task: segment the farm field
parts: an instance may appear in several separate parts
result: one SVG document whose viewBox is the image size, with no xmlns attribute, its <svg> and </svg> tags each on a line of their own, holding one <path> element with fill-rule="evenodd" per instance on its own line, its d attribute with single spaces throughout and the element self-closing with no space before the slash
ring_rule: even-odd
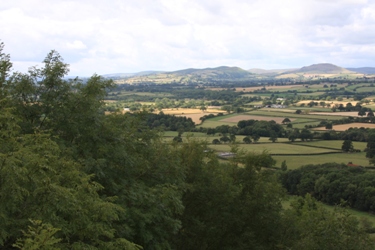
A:
<svg viewBox="0 0 375 250">
<path fill-rule="evenodd" d="M 247 151 L 259 153 L 266 151 L 271 155 L 276 154 L 315 154 L 333 152 L 338 152 L 334 149 L 326 149 L 310 147 L 305 146 L 301 145 L 297 145 L 288 143 L 256 143 L 254 144 L 238 144 L 240 149 Z M 223 152 L 230 151 L 230 145 L 226 144 L 221 144 L 217 145 L 210 145 L 209 147 L 216 151 Z"/>
<path fill-rule="evenodd" d="M 311 113 L 305 114 L 297 114 L 296 115 L 295 110 L 291 111 L 284 111 L 284 109 L 280 110 L 276 109 L 268 109 L 270 110 L 264 109 L 260 109 L 252 111 L 246 113 L 248 114 L 255 115 L 270 116 L 279 117 L 298 118 L 317 119 L 322 120 L 326 120 L 328 117 L 325 115 L 321 115 L 320 113 L 312 114 Z M 329 117 L 329 119 L 334 120 L 338 120 L 343 118 L 341 117 L 331 116 L 333 117 Z"/>
<path fill-rule="evenodd" d="M 312 112 L 309 114 L 313 115 L 317 115 L 334 116 L 340 116 L 349 117 L 347 116 L 356 117 L 361 117 L 358 115 L 358 111 L 356 112 Z"/>
<path fill-rule="evenodd" d="M 318 147 L 324 147 L 336 149 L 341 150 L 341 149 L 343 142 L 342 140 L 316 140 L 318 141 L 300 142 L 296 142 L 293 144 L 298 145 L 304 145 Z M 352 141 L 354 149 L 358 149 L 362 151 L 366 148 L 367 144 L 366 142 L 360 142 Z"/>
<path fill-rule="evenodd" d="M 364 128 L 368 128 L 372 129 L 375 128 L 375 124 L 369 123 L 349 123 L 351 124 L 346 124 L 334 125 L 332 129 L 332 130 L 339 131 L 344 131 L 350 128 L 359 128 L 363 127 Z M 324 128 L 326 127 L 321 127 L 317 128 L 313 128 L 313 130 L 326 131 L 324 130 L 328 130 Z"/>
<path fill-rule="evenodd" d="M 277 161 L 276 166 L 280 167 L 282 162 L 285 160 L 288 167 L 288 169 L 296 169 L 304 165 L 313 164 L 320 164 L 333 162 L 346 164 L 349 162 L 359 165 L 364 166 L 369 166 L 369 161 L 366 157 L 364 151 L 359 153 L 346 153 L 328 154 L 316 155 L 286 156 L 282 156 L 278 155 L 272 157 Z"/>
<path fill-rule="evenodd" d="M 238 116 L 234 116 L 227 118 L 222 119 L 219 121 L 224 122 L 226 122 L 237 123 L 242 120 L 250 120 L 250 119 L 254 120 L 258 120 L 269 121 L 273 120 L 277 123 L 281 124 L 284 119 L 283 117 L 270 117 L 262 116 L 244 115 L 236 115 Z M 292 121 L 296 120 L 292 118 L 291 121 Z"/>
<path fill-rule="evenodd" d="M 203 111 L 199 109 L 178 108 L 177 108 L 175 109 L 162 109 L 163 114 L 167 114 L 179 116 L 184 116 L 188 118 L 191 118 L 195 124 L 200 124 L 201 122 L 200 118 L 206 115 L 212 114 L 223 113 L 223 110 L 217 109 L 208 109 L 205 111 Z"/>
</svg>

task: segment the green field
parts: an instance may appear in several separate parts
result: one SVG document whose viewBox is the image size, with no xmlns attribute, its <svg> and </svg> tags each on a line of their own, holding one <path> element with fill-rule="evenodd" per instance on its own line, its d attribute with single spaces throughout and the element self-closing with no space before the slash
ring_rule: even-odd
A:
<svg viewBox="0 0 375 250">
<path fill-rule="evenodd" d="M 360 153 L 342 153 L 332 154 L 312 155 L 290 156 L 272 156 L 277 162 L 276 166 L 280 167 L 283 160 L 285 160 L 289 169 L 296 169 L 304 165 L 313 164 L 321 164 L 333 162 L 342 163 L 346 164 L 349 162 L 359 165 L 364 166 L 368 166 L 369 162 L 365 155 L 365 151 Z"/>
<path fill-rule="evenodd" d="M 239 148 L 244 150 L 248 152 L 253 152 L 260 153 L 266 150 L 270 154 L 315 154 L 331 152 L 338 152 L 334 149 L 326 149 L 310 147 L 301 145 L 297 145 L 288 143 L 254 143 L 252 144 L 239 144 Z M 225 152 L 230 151 L 230 145 L 226 144 L 212 145 L 212 143 L 209 147 L 216 151 Z"/>
<path fill-rule="evenodd" d="M 258 110 L 247 112 L 247 114 L 255 115 L 258 115 L 278 117 L 298 118 L 299 118 L 323 120 L 331 119 L 329 120 L 339 120 L 343 118 L 339 116 L 332 116 L 311 114 L 295 114 L 295 110 L 291 111 L 292 110 L 280 110 L 280 111 L 273 109 L 268 110 L 262 109 Z"/>
<path fill-rule="evenodd" d="M 342 140 L 319 140 L 321 141 L 302 142 L 297 142 L 294 144 L 302 145 L 306 145 L 318 147 L 324 147 L 336 149 L 341 149 L 343 142 Z M 355 142 L 354 140 L 353 145 L 354 149 L 359 149 L 362 151 L 366 148 L 367 144 L 366 142 Z"/>
</svg>

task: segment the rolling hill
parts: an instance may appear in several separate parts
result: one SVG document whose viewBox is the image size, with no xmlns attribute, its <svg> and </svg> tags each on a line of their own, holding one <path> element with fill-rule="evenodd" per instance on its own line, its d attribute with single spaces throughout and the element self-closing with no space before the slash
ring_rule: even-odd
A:
<svg viewBox="0 0 375 250">
<path fill-rule="evenodd" d="M 135 75 L 121 79 L 122 80 L 116 80 L 117 83 L 131 83 L 131 84 L 144 82 L 163 83 L 171 83 L 175 82 L 182 83 L 203 83 L 209 81 L 238 81 L 247 80 L 255 78 L 255 74 L 249 72 L 243 69 L 236 67 L 220 66 L 222 67 L 212 68 L 196 69 L 192 68 L 175 71 L 167 72 L 162 72 L 153 74 L 143 75 Z"/>
<path fill-rule="evenodd" d="M 329 63 L 321 63 L 319 64 L 315 64 L 308 66 L 303 67 L 300 69 L 289 72 L 290 73 L 300 73 L 319 74 L 354 74 L 355 72 L 349 70 Z"/>
<path fill-rule="evenodd" d="M 155 83 L 159 84 L 166 83 L 199 83 L 203 84 L 209 82 L 234 81 L 245 81 L 261 79 L 280 78 L 297 79 L 301 80 L 308 79 L 317 79 L 323 77 L 357 77 L 361 74 L 375 74 L 375 68 L 368 67 L 360 68 L 351 68 L 347 69 L 328 63 L 319 63 L 297 69 L 272 69 L 268 70 L 256 68 L 245 70 L 238 67 L 232 67 L 224 66 L 213 68 L 207 68 L 201 69 L 191 68 L 174 71 L 165 72 L 159 71 L 145 71 L 137 73 L 127 74 L 119 74 L 103 75 L 106 77 L 114 79 L 116 83 L 125 83 L 129 84 L 146 83 Z"/>
</svg>

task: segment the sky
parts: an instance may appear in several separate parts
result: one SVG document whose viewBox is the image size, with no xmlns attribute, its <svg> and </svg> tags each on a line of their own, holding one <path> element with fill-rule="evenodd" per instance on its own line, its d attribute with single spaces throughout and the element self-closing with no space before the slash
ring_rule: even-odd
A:
<svg viewBox="0 0 375 250">
<path fill-rule="evenodd" d="M 90 76 L 94 74 L 130 73 L 150 70 L 171 71 L 188 68 L 202 68 L 224 66 L 236 66 L 247 70 L 252 68 L 273 69 L 298 68 L 318 63 L 331 63 L 344 67 L 375 67 L 375 0 L 136 0 L 10 0 L 0 2 L 0 42 L 5 43 L 4 52 L 10 55 L 14 71 L 27 72 L 29 67 L 39 65 L 51 50 L 56 50 L 70 66 L 69 76 Z"/>
</svg>

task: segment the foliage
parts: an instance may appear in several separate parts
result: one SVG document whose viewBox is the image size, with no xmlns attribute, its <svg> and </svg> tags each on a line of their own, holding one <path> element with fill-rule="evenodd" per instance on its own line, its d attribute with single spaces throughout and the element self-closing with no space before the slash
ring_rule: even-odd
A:
<svg viewBox="0 0 375 250">
<path fill-rule="evenodd" d="M 338 207 L 335 211 L 331 212 L 326 210 L 319 204 L 308 194 L 303 198 L 301 197 L 292 202 L 291 209 L 287 210 L 283 218 L 285 225 L 289 225 L 283 229 L 283 241 L 278 247 L 282 249 L 335 249 L 339 250 L 344 249 L 356 249 L 360 250 L 365 249 L 374 249 L 374 243 L 359 225 L 359 221 L 353 216 L 348 213 L 345 209 Z"/>
<path fill-rule="evenodd" d="M 290 194 L 305 195 L 309 193 L 315 198 L 325 203 L 332 205 L 340 204 L 341 200 L 345 200 L 350 207 L 363 211 L 371 212 L 375 211 L 375 205 L 373 197 L 375 193 L 375 181 L 374 183 L 375 175 L 372 171 L 366 171 L 365 169 L 357 167 L 349 167 L 343 164 L 329 163 L 331 164 L 313 165 L 309 165 L 293 170 L 285 172 L 281 175 L 281 179 L 284 186 Z"/>
</svg>

